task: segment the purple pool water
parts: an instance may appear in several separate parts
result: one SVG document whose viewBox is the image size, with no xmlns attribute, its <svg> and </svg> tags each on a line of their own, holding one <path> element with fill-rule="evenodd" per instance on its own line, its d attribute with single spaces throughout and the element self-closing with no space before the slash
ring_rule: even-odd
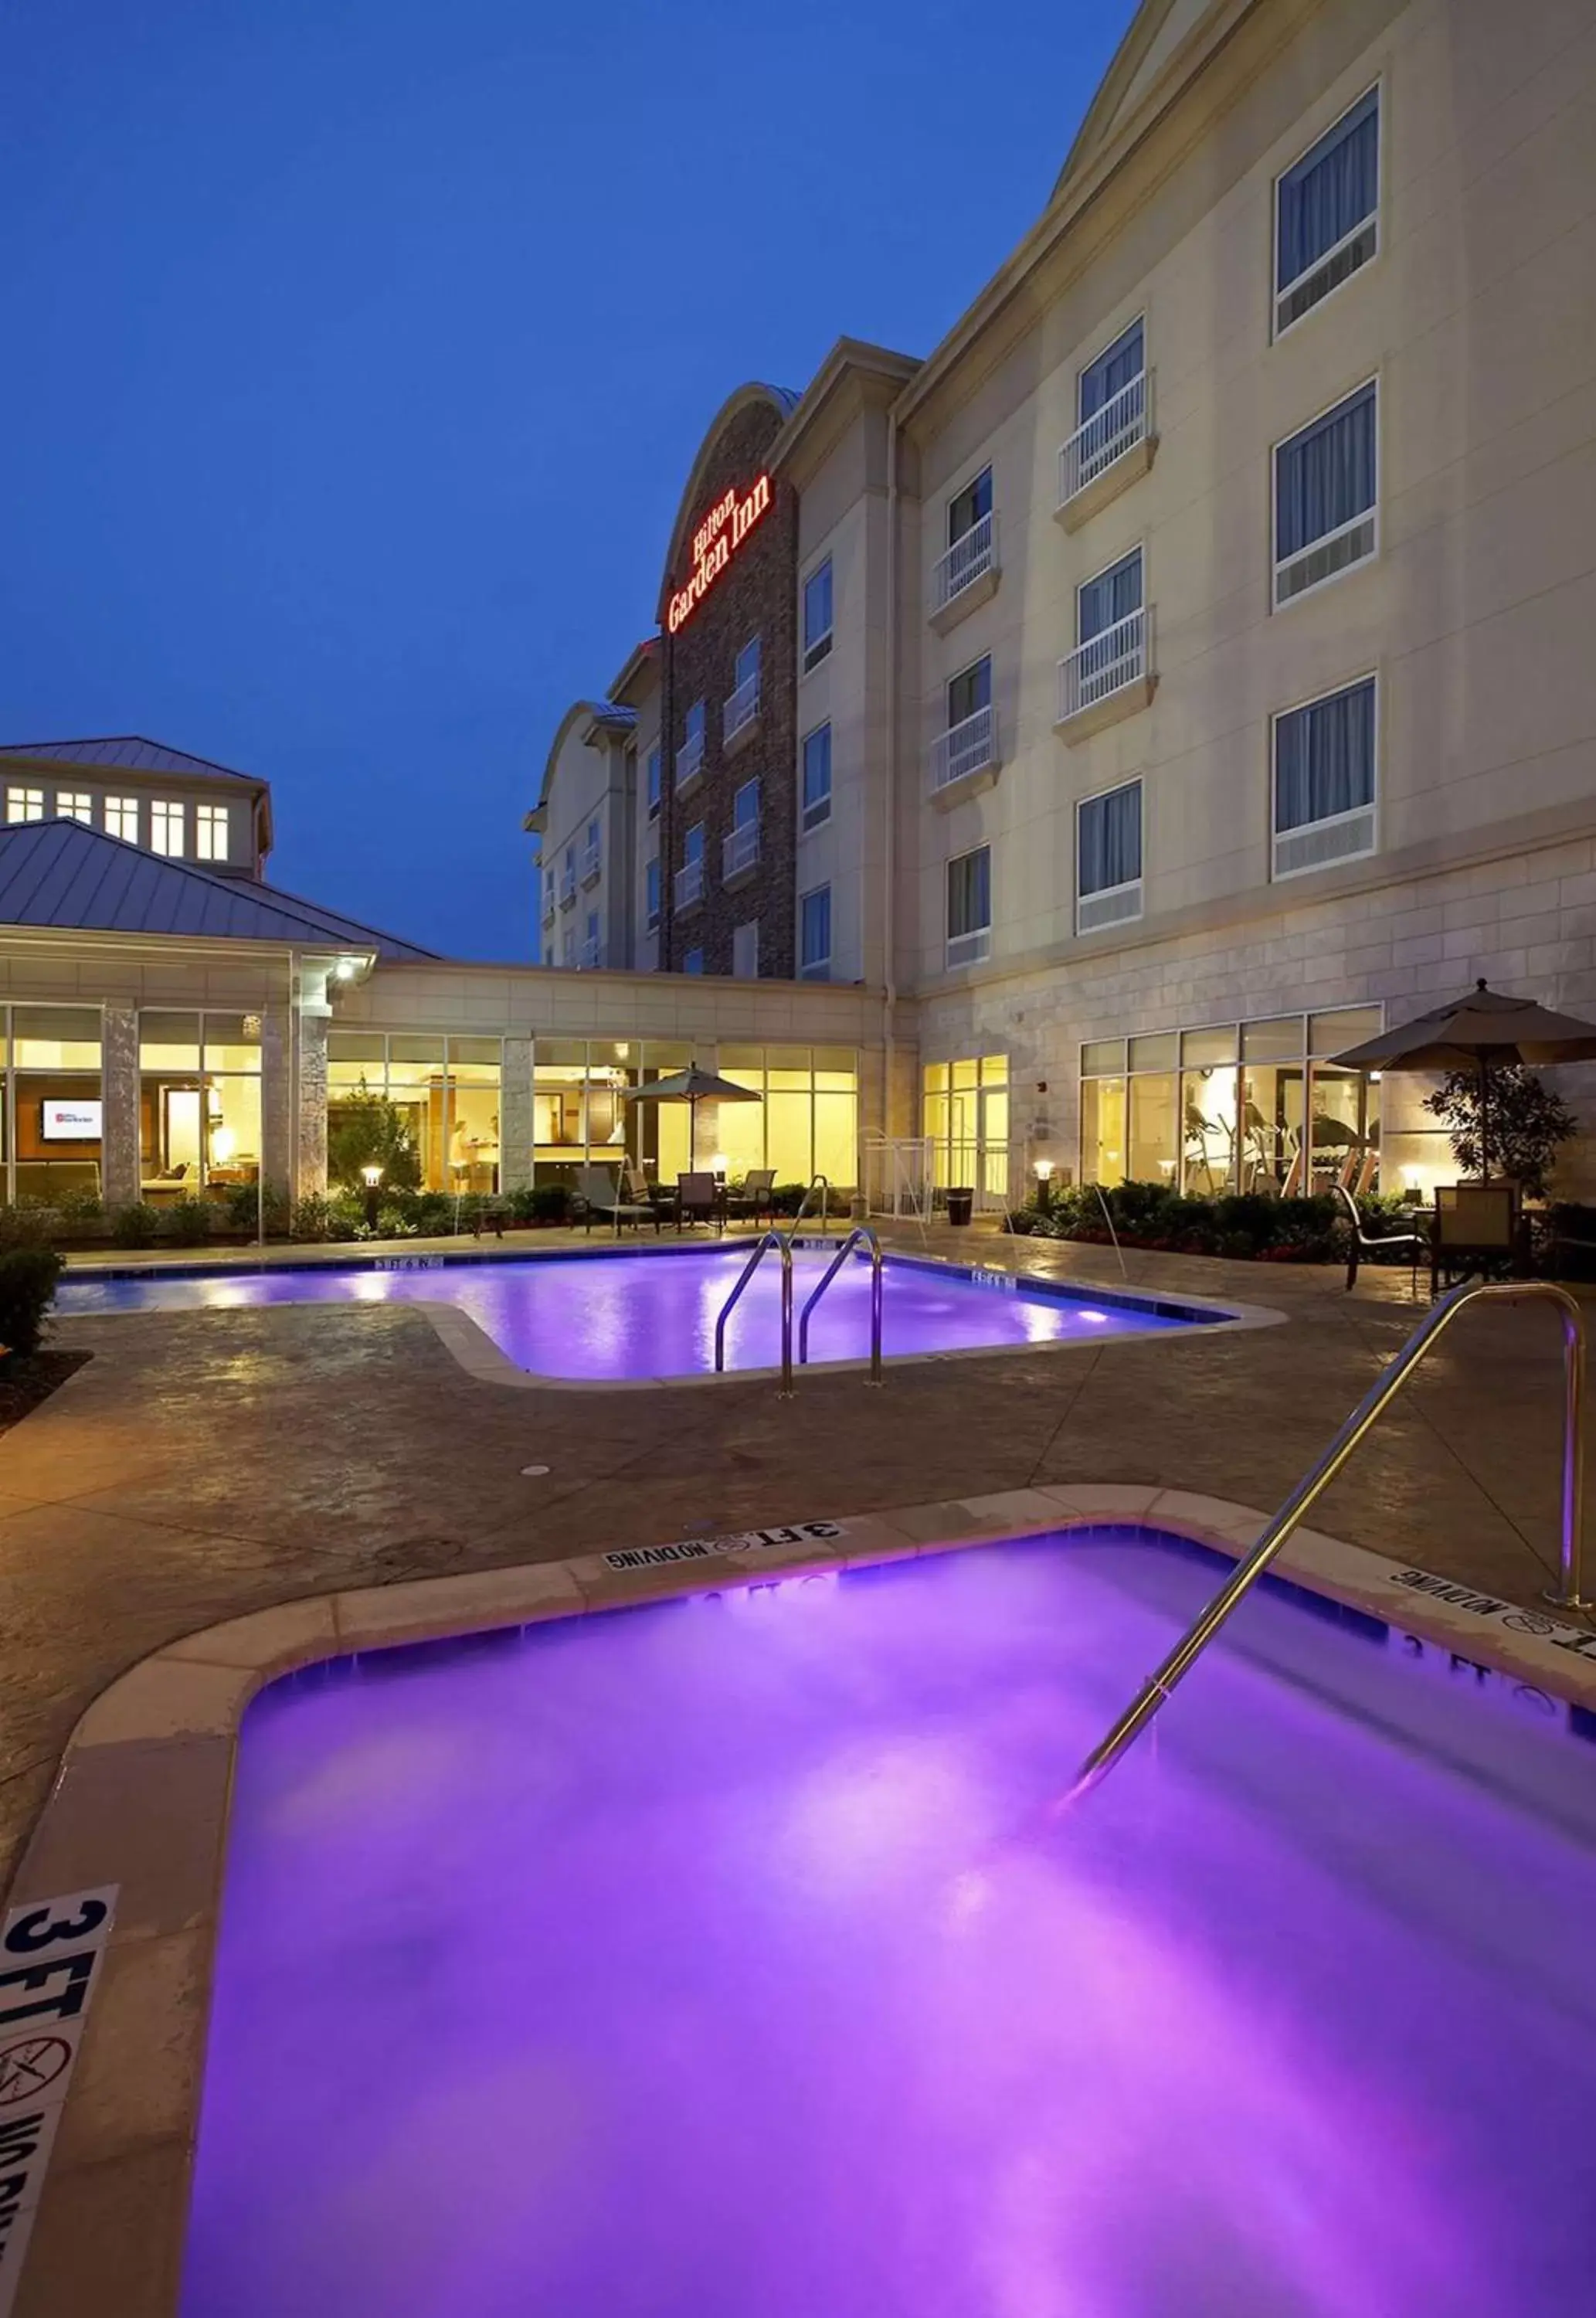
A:
<svg viewBox="0 0 1596 2318">
<path fill-rule="evenodd" d="M 193 2318 L 1569 2318 L 1590 2310 L 1596 2066 L 1591 1941 L 1596 1899 L 1592 1748 L 1407 1663 L 1377 1628 L 1328 1624 L 1282 1596 L 1254 1599 L 1143 1745 L 1080 1814 L 1041 1831 L 1036 1814 L 1215 1575 L 1168 1544 L 1098 1532 L 545 1626 L 475 1647 L 392 1654 L 266 1694 L 245 1725 L 182 2310 Z"/>
<path fill-rule="evenodd" d="M 66 1281 L 57 1298 L 63 1314 L 105 1310 L 218 1308 L 303 1301 L 447 1301 L 462 1307 L 517 1365 L 534 1373 L 592 1381 L 634 1379 L 712 1370 L 715 1323 L 749 1256 L 745 1245 L 704 1253 L 585 1257 L 442 1265 L 420 1270 L 283 1270 L 245 1275 Z M 1089 1294 L 1010 1292 L 1011 1282 L 981 1286 L 959 1271 L 889 1262 L 884 1279 L 883 1343 L 887 1356 L 1034 1344 L 1174 1329 L 1192 1325 L 1177 1311 L 1093 1299 Z M 847 1264 L 817 1309 L 809 1334 L 813 1361 L 864 1359 L 869 1349 L 869 1265 L 862 1261 Z M 779 1271 L 774 1254 L 760 1265 L 728 1325 L 728 1368 L 775 1367 L 780 1358 Z M 829 1254 L 800 1250 L 794 1260 L 796 1312 L 824 1273 Z"/>
</svg>

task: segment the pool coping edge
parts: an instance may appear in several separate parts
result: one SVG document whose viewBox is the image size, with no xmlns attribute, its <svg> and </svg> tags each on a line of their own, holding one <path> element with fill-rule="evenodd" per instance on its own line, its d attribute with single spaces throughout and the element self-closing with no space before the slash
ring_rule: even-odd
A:
<svg viewBox="0 0 1596 2318">
<path fill-rule="evenodd" d="M 176 2318 L 238 1734 L 247 1705 L 271 1682 L 331 1659 L 695 1595 L 745 1588 L 1045 1533 L 1116 1523 L 1152 1527 L 1238 1559 L 1261 1531 L 1268 1514 L 1229 1500 L 1151 1486 L 1044 1486 L 756 1531 L 304 1596 L 199 1630 L 145 1657 L 102 1691 L 76 1723 L 8 1896 L 8 1908 L 114 1883 L 122 1894 L 76 2071 L 62 2109 L 52 2167 L 38 2197 L 33 2255 L 17 2280 L 16 2318 L 51 2318 L 64 2307 L 116 2307 L 121 2318 Z M 1307 1528 L 1283 1550 L 1275 1568 L 1288 1581 L 1485 1669 L 1596 1713 L 1596 1634 Z"/>
</svg>

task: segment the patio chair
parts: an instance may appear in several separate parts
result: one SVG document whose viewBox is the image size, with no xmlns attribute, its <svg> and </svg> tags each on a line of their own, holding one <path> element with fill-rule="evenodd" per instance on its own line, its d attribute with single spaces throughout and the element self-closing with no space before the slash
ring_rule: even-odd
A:
<svg viewBox="0 0 1596 2318">
<path fill-rule="evenodd" d="M 775 1212 L 773 1197 L 776 1170 L 769 1168 L 749 1171 L 739 1190 L 728 1198 L 727 1206 L 730 1215 L 749 1218 L 758 1224 L 762 1212 L 774 1223 Z"/>
<path fill-rule="evenodd" d="M 1447 1280 L 1496 1266 L 1514 1268 L 1520 1256 L 1521 1234 L 1518 1196 L 1513 1184 L 1480 1184 L 1437 1185 L 1431 1239 L 1431 1295 Z"/>
<path fill-rule="evenodd" d="M 677 1226 L 679 1235 L 685 1225 L 713 1222 L 720 1232 L 723 1227 L 725 1210 L 723 1197 L 714 1175 L 707 1171 L 678 1173 L 677 1201 Z"/>
<path fill-rule="evenodd" d="M 620 1236 L 623 1221 L 630 1222 L 636 1227 L 651 1219 L 658 1234 L 660 1226 L 658 1212 L 651 1206 L 624 1200 L 618 1193 L 614 1178 L 607 1168 L 587 1168 L 578 1172 L 577 1194 L 588 1236 L 595 1216 L 612 1217 L 616 1238 Z"/>
<path fill-rule="evenodd" d="M 1398 1232 L 1375 1236 L 1367 1232 L 1356 1197 L 1340 1182 L 1331 1189 L 1346 1216 L 1349 1229 L 1346 1288 L 1349 1293 L 1355 1285 L 1361 1256 L 1403 1246 L 1410 1249 L 1411 1287 L 1413 1293 L 1417 1293 L 1417 1270 L 1421 1250 L 1430 1246 L 1428 1235 L 1418 1232 Z"/>
<path fill-rule="evenodd" d="M 641 1166 L 635 1162 L 626 1161 L 622 1168 L 622 1191 L 627 1201 L 648 1207 L 654 1213 L 657 1222 L 662 1214 L 675 1214 L 675 1197 L 669 1190 L 651 1181 Z"/>
</svg>

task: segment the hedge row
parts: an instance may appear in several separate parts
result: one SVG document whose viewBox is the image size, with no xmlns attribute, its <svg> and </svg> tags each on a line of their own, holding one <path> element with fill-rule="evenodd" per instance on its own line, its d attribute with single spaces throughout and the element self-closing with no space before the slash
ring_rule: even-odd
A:
<svg viewBox="0 0 1596 2318">
<path fill-rule="evenodd" d="M 1288 1199 L 1255 1193 L 1202 1198 L 1183 1195 L 1161 1184 L 1131 1182 L 1104 1190 L 1115 1232 L 1122 1244 L 1150 1250 L 1272 1262 L 1325 1262 L 1345 1252 L 1344 1211 L 1331 1195 Z M 1069 1186 L 1056 1191 L 1045 1208 L 1029 1207 L 1012 1217 L 1010 1228 L 1021 1233 L 1107 1244 L 1110 1237 L 1096 1187 Z M 1359 1203 L 1371 1235 L 1403 1228 L 1406 1207 L 1394 1196 L 1365 1197 Z"/>
</svg>

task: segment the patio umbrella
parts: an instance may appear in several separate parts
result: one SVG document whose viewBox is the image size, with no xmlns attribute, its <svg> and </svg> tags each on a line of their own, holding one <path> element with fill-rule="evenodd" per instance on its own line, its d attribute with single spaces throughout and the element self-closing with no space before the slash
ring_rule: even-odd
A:
<svg viewBox="0 0 1596 2318">
<path fill-rule="evenodd" d="M 1481 1176 L 1488 1181 L 1490 1073 L 1493 1064 L 1543 1065 L 1596 1058 L 1596 1025 L 1551 1010 L 1535 1002 L 1495 993 L 1480 978 L 1472 992 L 1330 1059 L 1346 1068 L 1448 1071 L 1473 1067 L 1477 1072 L 1480 1092 Z"/>
<path fill-rule="evenodd" d="M 758 1092 L 695 1065 L 687 1069 L 625 1091 L 627 1101 L 686 1101 L 690 1104 L 689 1164 L 695 1159 L 696 1109 L 702 1100 L 762 1102 L 763 1097 Z"/>
</svg>

